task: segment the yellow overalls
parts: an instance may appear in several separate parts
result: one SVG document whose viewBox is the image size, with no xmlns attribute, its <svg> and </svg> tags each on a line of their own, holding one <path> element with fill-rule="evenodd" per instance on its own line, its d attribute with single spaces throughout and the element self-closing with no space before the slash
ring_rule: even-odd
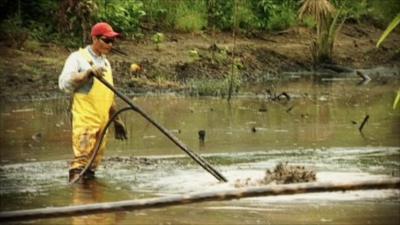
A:
<svg viewBox="0 0 400 225">
<path fill-rule="evenodd" d="M 81 168 L 85 167 L 93 152 L 101 132 L 104 128 L 109 118 L 109 112 L 114 100 L 114 93 L 99 81 L 93 77 L 93 85 L 88 94 L 76 92 L 73 97 L 72 112 L 73 121 L 72 122 L 73 135 L 72 139 L 73 145 L 74 158 L 69 169 Z M 99 164 L 103 156 L 106 144 L 105 137 L 99 151 L 90 169 L 94 170 Z M 113 81 L 111 69 L 108 64 L 105 69 L 104 78 L 112 85 Z M 88 62 L 95 62 L 87 49 L 80 49 L 79 52 Z"/>
</svg>

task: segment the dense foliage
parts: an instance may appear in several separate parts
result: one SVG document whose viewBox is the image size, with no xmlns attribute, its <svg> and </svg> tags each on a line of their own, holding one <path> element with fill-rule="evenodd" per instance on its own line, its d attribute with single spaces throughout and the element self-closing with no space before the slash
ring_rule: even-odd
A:
<svg viewBox="0 0 400 225">
<path fill-rule="evenodd" d="M 80 44 L 89 40 L 88 31 L 93 23 L 97 21 L 108 21 L 119 31 L 124 33 L 125 37 L 133 38 L 147 31 L 159 31 L 174 30 L 186 32 L 192 32 L 206 29 L 231 30 L 235 27 L 244 32 L 261 31 L 274 31 L 283 30 L 298 24 L 312 27 L 317 24 L 310 18 L 305 18 L 301 21 L 298 20 L 298 11 L 302 4 L 303 0 L 128 0 L 37 0 L 33 1 L 23 0 L 2 0 L 0 4 L 0 24 L 3 31 L 2 39 L 12 40 L 17 46 L 28 37 L 43 42 L 62 40 L 67 36 L 70 43 L 63 42 L 63 44 Z M 379 26 L 385 27 L 396 15 L 400 10 L 400 5 L 397 0 L 386 0 L 384 5 L 381 0 L 330 0 L 336 8 L 343 8 L 349 21 L 360 22 L 367 20 Z"/>
</svg>

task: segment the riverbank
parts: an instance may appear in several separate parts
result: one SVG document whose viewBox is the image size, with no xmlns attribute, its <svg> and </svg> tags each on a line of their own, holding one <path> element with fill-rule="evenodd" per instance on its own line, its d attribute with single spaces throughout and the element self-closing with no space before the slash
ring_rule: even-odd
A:
<svg viewBox="0 0 400 225">
<path fill-rule="evenodd" d="M 151 40 L 152 33 L 146 34 L 143 38 L 136 40 L 121 40 L 116 47 L 126 52 L 129 56 L 113 55 L 109 57 L 113 67 L 116 87 L 127 92 L 134 92 L 166 90 L 178 91 L 188 89 L 194 81 L 206 81 L 212 79 L 222 80 L 229 76 L 232 70 L 231 58 L 234 41 L 231 33 L 204 33 L 165 33 L 165 41 L 156 46 Z M 237 68 L 237 78 L 241 83 L 252 82 L 262 82 L 267 77 L 280 77 L 285 72 L 308 71 L 313 70 L 309 46 L 313 34 L 305 27 L 296 27 L 285 31 L 274 33 L 255 33 L 247 35 L 237 35 L 235 42 L 235 64 Z M 2 59 L 0 63 L 0 84 L 2 88 L 0 95 L 2 99 L 43 95 L 52 95 L 59 92 L 57 82 L 65 60 L 73 49 L 69 49 L 49 43 L 39 43 L 28 40 L 21 50 L 8 47 L 6 43 L 0 43 L 0 55 Z M 367 24 L 346 24 L 339 33 L 335 43 L 334 60 L 337 65 L 352 69 L 366 69 L 381 66 L 392 68 L 400 68 L 400 35 L 398 31 L 392 33 L 379 49 L 374 46 L 383 30 Z M 130 71 L 130 66 L 133 62 L 142 66 L 142 71 L 135 73 Z M 400 73 L 389 74 L 398 77 Z"/>
</svg>

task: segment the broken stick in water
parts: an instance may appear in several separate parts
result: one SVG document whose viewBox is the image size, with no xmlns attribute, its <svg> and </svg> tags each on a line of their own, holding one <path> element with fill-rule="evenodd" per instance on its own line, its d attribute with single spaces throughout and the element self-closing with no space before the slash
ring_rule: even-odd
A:
<svg viewBox="0 0 400 225">
<path fill-rule="evenodd" d="M 369 118 L 369 115 L 367 114 L 364 119 L 360 126 L 359 127 L 359 132 L 362 132 L 362 130 L 364 126 L 367 122 Z"/>
</svg>

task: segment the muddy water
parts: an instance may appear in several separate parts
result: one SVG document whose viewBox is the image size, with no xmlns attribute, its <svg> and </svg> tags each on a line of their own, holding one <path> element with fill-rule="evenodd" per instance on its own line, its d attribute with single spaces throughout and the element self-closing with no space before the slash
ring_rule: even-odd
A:
<svg viewBox="0 0 400 225">
<path fill-rule="evenodd" d="M 229 183 L 221 184 L 195 164 L 157 130 L 135 113 L 129 112 L 122 116 L 128 128 L 129 140 L 121 143 L 110 138 L 105 160 L 98 172 L 96 180 L 87 184 L 70 186 L 66 185 L 68 165 L 67 161 L 71 158 L 70 125 L 66 99 L 46 100 L 30 102 L 14 102 L 2 104 L 0 118 L 1 135 L 0 140 L 0 207 L 1 211 L 113 201 L 234 188 L 236 179 L 263 178 L 266 169 L 272 169 L 280 160 L 316 169 L 318 181 L 353 181 L 400 176 L 400 113 L 391 109 L 394 94 L 399 86 L 398 81 L 378 82 L 357 86 L 355 81 L 338 80 L 318 83 L 307 80 L 299 80 L 295 82 L 282 82 L 251 88 L 259 94 L 245 94 L 236 98 L 229 104 L 221 98 L 201 98 L 151 94 L 136 96 L 133 100 L 159 122 L 195 151 L 203 155 L 229 179 Z M 113 213 L 57 219 L 34 220 L 26 223 L 33 224 L 258 224 L 399 224 L 400 192 L 396 190 L 380 190 L 376 191 L 357 191 L 342 193 L 326 193 L 244 199 L 225 202 L 214 202 L 132 212 Z M 287 92 L 291 97 L 290 101 L 272 101 L 266 89 L 276 93 Z M 360 134 L 358 128 L 367 114 L 371 116 Z M 206 130 L 205 143 L 199 141 L 198 130 Z"/>
</svg>

